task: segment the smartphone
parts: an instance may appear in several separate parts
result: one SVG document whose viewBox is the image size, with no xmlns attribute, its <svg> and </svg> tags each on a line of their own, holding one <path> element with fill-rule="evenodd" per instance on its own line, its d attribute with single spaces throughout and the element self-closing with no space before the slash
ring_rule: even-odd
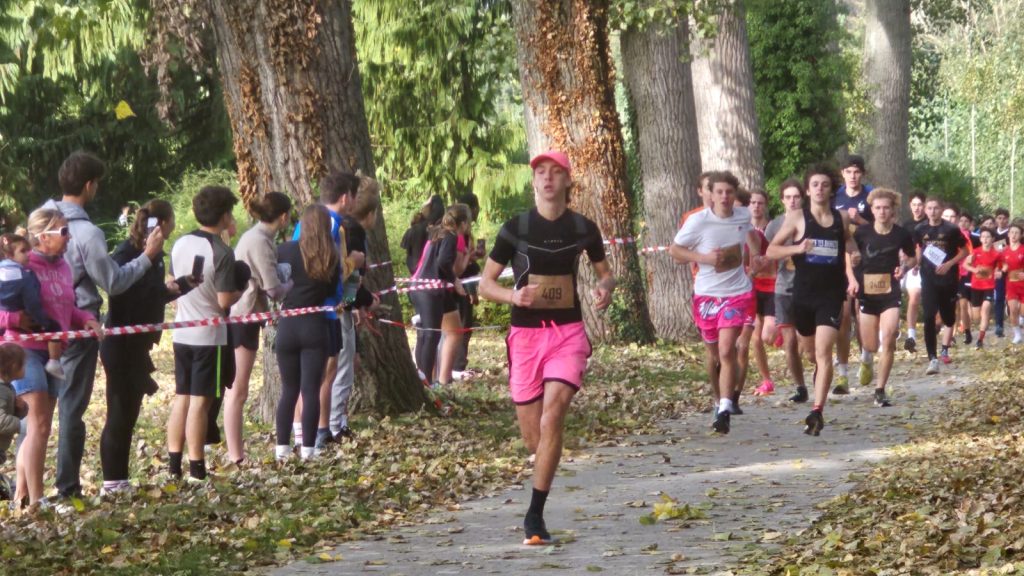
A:
<svg viewBox="0 0 1024 576">
<path fill-rule="evenodd" d="M 147 233 L 151 232 L 159 225 L 158 218 L 154 217 L 149 217 L 147 221 Z"/>
<path fill-rule="evenodd" d="M 198 278 L 202 277 L 205 261 L 205 257 L 201 255 L 196 255 L 194 258 L 192 270 L 192 275 L 194 278 Z"/>
<path fill-rule="evenodd" d="M 477 251 L 481 253 L 485 253 L 485 239 L 482 238 L 477 240 L 477 248 L 476 246 Z"/>
</svg>

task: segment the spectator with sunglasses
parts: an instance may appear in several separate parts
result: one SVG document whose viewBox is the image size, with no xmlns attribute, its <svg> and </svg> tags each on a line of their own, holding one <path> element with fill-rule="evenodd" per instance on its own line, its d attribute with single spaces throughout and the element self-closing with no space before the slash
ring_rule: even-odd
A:
<svg viewBox="0 0 1024 576">
<path fill-rule="evenodd" d="M 58 175 L 62 196 L 61 201 L 49 200 L 41 208 L 61 211 L 71 234 L 63 257 L 71 269 L 71 288 L 75 294 L 73 305 L 99 319 L 103 300 L 98 289 L 102 289 L 111 297 L 125 292 L 147 272 L 162 252 L 164 239 L 159 225 L 146 237 L 143 253 L 128 263 L 120 265 L 110 256 L 104 232 L 91 222 L 85 206 L 96 197 L 105 171 L 105 164 L 93 154 L 79 151 L 73 153 L 62 163 Z M 81 496 L 80 468 L 84 452 L 86 429 L 83 417 L 91 399 L 98 361 L 99 345 L 96 339 L 84 338 L 71 341 L 61 359 L 65 380 L 59 391 L 59 432 L 57 458 L 56 487 L 61 498 Z"/>
</svg>

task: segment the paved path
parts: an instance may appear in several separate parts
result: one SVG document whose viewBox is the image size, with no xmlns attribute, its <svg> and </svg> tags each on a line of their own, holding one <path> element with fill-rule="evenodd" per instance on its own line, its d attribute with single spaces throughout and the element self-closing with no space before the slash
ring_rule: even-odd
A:
<svg viewBox="0 0 1024 576">
<path fill-rule="evenodd" d="M 665 423 L 667 435 L 630 438 L 616 445 L 596 446 L 572 454 L 561 468 L 546 509 L 547 526 L 562 543 L 552 548 L 522 546 L 521 519 L 529 500 L 529 491 L 519 485 L 498 496 L 464 503 L 459 511 L 440 513 L 421 525 L 397 529 L 376 539 L 343 543 L 334 553 L 344 556 L 340 561 L 315 565 L 297 563 L 274 570 L 279 576 L 373 574 L 416 576 L 442 574 L 583 574 L 604 571 L 614 574 L 713 573 L 726 570 L 751 548 L 768 546 L 805 527 L 821 513 L 815 506 L 850 489 L 857 473 L 887 454 L 887 448 L 905 441 L 911 428 L 923 423 L 926 411 L 941 408 L 943 398 L 963 383 L 955 368 L 933 378 L 918 377 L 924 370 L 919 356 L 912 376 L 907 363 L 899 362 L 893 380 L 900 382 L 893 392 L 894 408 L 873 408 L 870 388 L 857 389 L 847 397 L 835 397 L 826 409 L 826 428 L 818 439 L 802 434 L 802 420 L 810 406 L 787 406 L 781 392 L 767 400 L 747 399 L 744 415 L 733 418 L 732 433 L 720 438 L 710 433 L 708 414 L 698 414 Z M 707 507 L 705 519 L 641 525 L 639 518 L 652 510 L 663 493 L 685 504 Z"/>
</svg>

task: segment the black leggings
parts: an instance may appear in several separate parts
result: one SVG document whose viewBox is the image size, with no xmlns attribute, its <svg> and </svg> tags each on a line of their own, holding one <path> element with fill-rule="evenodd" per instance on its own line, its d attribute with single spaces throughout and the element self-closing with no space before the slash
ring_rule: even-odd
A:
<svg viewBox="0 0 1024 576">
<path fill-rule="evenodd" d="M 434 381 L 434 371 L 437 361 L 438 348 L 441 338 L 440 330 L 445 309 L 444 294 L 437 290 L 426 290 L 424 291 L 414 291 L 409 293 L 414 309 L 420 317 L 421 328 L 430 328 L 432 330 L 417 330 L 417 336 L 415 354 L 417 368 L 424 374 L 428 381 Z"/>
<path fill-rule="evenodd" d="M 328 329 L 328 320 L 320 314 L 284 318 L 279 322 L 275 345 L 281 380 L 281 394 L 276 413 L 277 445 L 289 445 L 294 412 L 300 392 L 303 400 L 302 419 L 303 447 L 313 447 L 315 443 L 320 411 L 319 392 L 327 357 L 326 348 Z"/>
<path fill-rule="evenodd" d="M 937 358 L 937 329 L 935 321 L 936 313 L 940 314 L 943 324 L 951 328 L 955 325 L 955 320 L 958 288 L 955 284 L 950 286 L 936 286 L 925 281 L 921 290 L 924 330 L 926 347 L 929 359 Z"/>
<path fill-rule="evenodd" d="M 125 337 L 100 344 L 100 356 L 104 366 L 107 380 L 106 389 L 107 414 L 100 441 L 100 454 L 103 479 L 107 481 L 124 480 L 129 479 L 129 465 L 134 432 L 145 393 L 145 388 L 152 380 L 150 372 L 146 369 L 146 365 L 151 365 L 148 349 L 135 346 L 121 346 Z"/>
</svg>

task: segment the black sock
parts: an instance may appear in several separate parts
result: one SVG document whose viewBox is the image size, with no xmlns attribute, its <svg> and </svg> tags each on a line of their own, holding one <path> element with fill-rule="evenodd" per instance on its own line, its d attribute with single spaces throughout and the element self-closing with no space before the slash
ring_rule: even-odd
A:
<svg viewBox="0 0 1024 576">
<path fill-rule="evenodd" d="M 527 515 L 535 515 L 539 517 L 543 517 L 544 508 L 549 491 L 541 491 L 535 488 L 534 488 L 532 492 L 531 502 L 528 510 Z"/>
<path fill-rule="evenodd" d="M 741 393 L 739 392 L 741 391 L 734 391 L 731 396 L 731 400 L 734 405 L 738 406 Z"/>
<path fill-rule="evenodd" d="M 207 477 L 207 473 L 205 464 L 205 460 L 190 460 L 190 476 L 195 479 L 202 480 Z"/>
<path fill-rule="evenodd" d="M 180 478 L 182 475 L 182 462 L 183 456 L 182 452 L 169 452 L 169 473 L 174 476 Z"/>
<path fill-rule="evenodd" d="M 941 353 L 944 355 L 948 355 L 949 346 L 943 345 L 941 348 Z"/>
</svg>

